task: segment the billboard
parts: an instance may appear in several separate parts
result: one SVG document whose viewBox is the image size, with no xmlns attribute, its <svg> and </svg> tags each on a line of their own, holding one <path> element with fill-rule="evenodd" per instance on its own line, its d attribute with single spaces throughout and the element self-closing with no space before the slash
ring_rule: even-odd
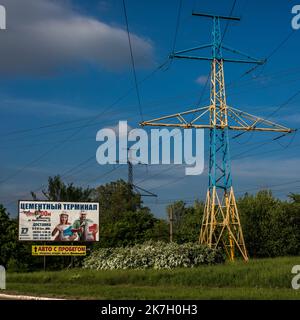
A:
<svg viewBox="0 0 300 320">
<path fill-rule="evenodd" d="M 66 202 L 44 201 L 19 201 L 19 240 L 24 241 L 59 241 L 57 242 L 95 241 L 99 241 L 99 203 L 93 202 Z"/>
<path fill-rule="evenodd" d="M 86 246 L 74 245 L 69 245 L 65 246 L 59 245 L 61 246 L 51 245 L 33 245 L 32 248 L 32 255 L 35 256 L 49 256 L 53 255 L 58 256 L 58 255 L 77 256 L 85 256 L 86 254 Z"/>
</svg>

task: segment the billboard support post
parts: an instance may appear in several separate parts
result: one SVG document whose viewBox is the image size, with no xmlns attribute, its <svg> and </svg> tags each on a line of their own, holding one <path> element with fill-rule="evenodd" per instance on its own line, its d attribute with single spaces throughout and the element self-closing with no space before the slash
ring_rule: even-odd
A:
<svg viewBox="0 0 300 320">
<path fill-rule="evenodd" d="M 46 257 L 44 254 L 43 258 L 44 264 L 43 262 L 44 269 L 44 273 L 46 270 Z M 46 243 L 43 244 L 46 245 Z"/>
<path fill-rule="evenodd" d="M 71 256 L 71 267 L 73 270 L 74 266 L 74 256 Z M 73 242 L 71 244 L 73 247 Z"/>
</svg>

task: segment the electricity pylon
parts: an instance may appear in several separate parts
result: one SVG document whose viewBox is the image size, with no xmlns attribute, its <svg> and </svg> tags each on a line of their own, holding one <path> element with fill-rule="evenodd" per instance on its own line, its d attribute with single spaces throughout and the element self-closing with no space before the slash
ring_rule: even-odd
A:
<svg viewBox="0 0 300 320">
<path fill-rule="evenodd" d="M 131 155 L 131 151 L 133 150 L 128 148 L 127 150 L 129 151 L 128 154 L 128 158 L 127 162 L 128 168 L 128 185 L 134 190 L 142 197 L 157 197 L 157 195 L 149 191 L 138 186 L 134 184 L 133 173 L 133 159 Z M 138 163 L 141 164 L 143 163 Z"/>
<path fill-rule="evenodd" d="M 142 122 L 141 126 L 156 126 L 205 129 L 209 129 L 209 183 L 199 240 L 200 243 L 205 244 L 212 248 L 223 246 L 230 260 L 234 260 L 236 250 L 241 254 L 244 260 L 249 260 L 245 244 L 237 206 L 232 185 L 228 130 L 253 131 L 261 131 L 280 132 L 286 134 L 294 130 L 242 111 L 227 105 L 224 75 L 224 62 L 241 63 L 250 63 L 258 65 L 264 64 L 265 60 L 259 60 L 222 44 L 222 38 L 220 24 L 220 20 L 230 20 L 239 21 L 239 18 L 199 13 L 193 13 L 194 16 L 206 17 L 212 19 L 213 23 L 212 34 L 212 43 L 172 53 L 169 58 L 204 60 L 211 60 L 210 87 L 210 105 Z M 212 53 L 211 57 L 183 55 L 189 52 L 206 49 L 211 47 Z M 244 58 L 224 58 L 222 49 L 238 55 Z M 163 122 L 168 119 L 168 123 Z"/>
</svg>

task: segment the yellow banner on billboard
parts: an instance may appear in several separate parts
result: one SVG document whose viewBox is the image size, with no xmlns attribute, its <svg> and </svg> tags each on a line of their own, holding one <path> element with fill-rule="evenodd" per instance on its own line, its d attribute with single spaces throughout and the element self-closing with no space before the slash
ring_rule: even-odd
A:
<svg viewBox="0 0 300 320">
<path fill-rule="evenodd" d="M 73 256 L 85 256 L 86 254 L 86 246 L 77 246 L 79 245 L 73 246 L 69 245 L 65 246 L 61 246 L 61 245 L 57 246 L 51 245 L 33 245 L 32 248 L 32 255 L 35 256 L 52 256 L 56 255 Z"/>
</svg>

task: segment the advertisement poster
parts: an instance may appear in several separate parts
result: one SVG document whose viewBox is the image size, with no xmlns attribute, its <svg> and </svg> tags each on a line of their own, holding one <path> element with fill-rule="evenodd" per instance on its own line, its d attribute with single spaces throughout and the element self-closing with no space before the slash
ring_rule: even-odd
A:
<svg viewBox="0 0 300 320">
<path fill-rule="evenodd" d="M 91 242 L 99 240 L 99 203 L 87 202 L 63 202 L 41 201 L 19 201 L 19 241 L 34 241 L 77 242 Z"/>
<path fill-rule="evenodd" d="M 86 254 L 86 246 L 74 245 L 65 245 L 67 246 L 59 245 L 60 246 L 54 245 L 33 245 L 32 248 L 32 256 L 85 256 Z"/>
</svg>

